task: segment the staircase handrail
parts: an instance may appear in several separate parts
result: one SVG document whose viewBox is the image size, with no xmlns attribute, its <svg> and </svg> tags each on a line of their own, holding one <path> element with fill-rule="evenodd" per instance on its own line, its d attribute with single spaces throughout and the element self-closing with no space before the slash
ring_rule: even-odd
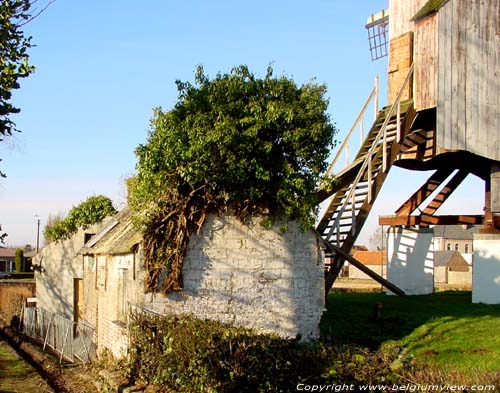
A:
<svg viewBox="0 0 500 393">
<path fill-rule="evenodd" d="M 344 139 L 331 162 L 328 167 L 326 173 L 327 176 L 331 174 L 335 165 L 341 154 L 344 150 L 348 150 L 348 147 L 351 137 L 359 123 L 363 120 L 366 111 L 373 98 L 375 102 L 374 113 L 375 111 L 375 120 L 378 113 L 378 93 L 379 89 L 378 82 L 378 75 L 375 79 L 375 83 L 370 93 L 363 106 Z M 346 166 L 349 164 L 348 161 Z"/>
<path fill-rule="evenodd" d="M 413 62 L 409 68 L 408 73 L 399 90 L 395 100 L 391 106 L 382 125 L 373 142 L 362 164 L 354 181 L 353 181 L 348 194 L 344 199 L 342 206 L 329 232 L 326 237 L 327 241 L 334 230 L 340 223 L 340 220 L 346 208 L 348 201 L 352 199 L 357 185 L 360 181 L 365 171 L 371 160 L 371 158 L 383 134 L 385 144 L 386 133 L 387 127 L 393 114 L 396 109 L 398 110 L 398 119 L 400 114 L 400 103 L 404 89 L 410 80 L 410 78 L 413 73 L 414 66 Z M 328 210 L 327 208 L 322 218 L 319 222 L 322 222 Z M 387 154 L 386 149 L 384 149 L 383 153 L 384 157 Z M 369 191 L 371 188 L 371 184 L 368 185 Z M 354 210 L 354 203 L 353 208 Z"/>
</svg>

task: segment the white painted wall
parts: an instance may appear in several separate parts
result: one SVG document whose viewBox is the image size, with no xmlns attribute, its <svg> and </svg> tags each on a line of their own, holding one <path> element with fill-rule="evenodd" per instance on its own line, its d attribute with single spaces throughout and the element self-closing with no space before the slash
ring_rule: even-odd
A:
<svg viewBox="0 0 500 393">
<path fill-rule="evenodd" d="M 434 293 L 434 271 L 433 248 L 433 229 L 406 229 L 393 227 L 389 229 L 388 238 L 388 256 L 387 279 L 393 283 L 409 295 L 417 295 Z M 393 294 L 388 289 L 387 294 Z"/>
<path fill-rule="evenodd" d="M 283 233 L 280 228 L 284 222 L 279 222 L 269 229 L 262 227 L 257 217 L 244 224 L 231 215 L 218 216 L 210 214 L 200 234 L 191 236 L 183 270 L 184 291 L 170 294 L 166 297 L 148 295 L 144 306 L 160 313 L 190 313 L 202 319 L 212 319 L 231 324 L 255 329 L 260 332 L 272 332 L 284 337 L 295 337 L 300 334 L 304 338 L 315 338 L 319 336 L 319 324 L 324 308 L 324 254 L 313 231 L 303 232 L 297 222 L 286 222 L 288 229 Z"/>
<path fill-rule="evenodd" d="M 37 306 L 47 311 L 61 315 L 66 318 L 72 320 L 74 317 L 74 278 L 83 278 L 83 257 L 76 255 L 84 244 L 85 233 L 96 233 L 101 229 L 103 224 L 97 224 L 84 230 L 80 229 L 72 236 L 68 239 L 50 243 L 43 248 L 34 258 L 33 264 L 41 265 L 44 271 L 35 273 L 36 286 Z"/>
<path fill-rule="evenodd" d="M 473 275 L 472 280 L 473 284 L 472 295 L 472 303 L 500 304 L 500 235 L 496 234 L 474 234 L 473 244 L 474 250 L 474 254 Z"/>
</svg>

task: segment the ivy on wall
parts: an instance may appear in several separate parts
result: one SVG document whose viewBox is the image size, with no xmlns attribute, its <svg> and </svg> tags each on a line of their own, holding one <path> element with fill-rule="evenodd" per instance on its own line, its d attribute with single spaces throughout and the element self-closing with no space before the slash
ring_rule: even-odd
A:
<svg viewBox="0 0 500 393">
<path fill-rule="evenodd" d="M 111 201 L 108 197 L 101 195 L 91 196 L 79 205 L 73 207 L 65 218 L 61 219 L 59 218 L 48 224 L 44 229 L 44 238 L 49 242 L 68 239 L 72 235 L 77 232 L 78 228 L 82 227 L 84 229 L 99 222 L 107 216 L 117 213 Z"/>
</svg>

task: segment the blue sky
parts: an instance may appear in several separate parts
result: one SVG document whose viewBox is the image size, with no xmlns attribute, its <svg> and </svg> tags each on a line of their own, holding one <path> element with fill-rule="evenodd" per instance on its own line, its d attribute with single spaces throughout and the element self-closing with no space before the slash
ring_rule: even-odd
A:
<svg viewBox="0 0 500 393">
<path fill-rule="evenodd" d="M 31 50 L 31 61 L 38 69 L 15 94 L 14 101 L 23 111 L 14 118 L 21 131 L 0 146 L 1 170 L 9 176 L 0 181 L 0 224 L 8 234 L 7 245 L 36 244 L 36 214 L 40 216 L 42 228 L 49 214 L 64 213 L 91 195 L 104 194 L 112 198 L 117 207 L 122 207 L 125 199 L 124 178 L 133 173 L 135 165 L 134 147 L 145 141 L 153 108 L 159 106 L 168 109 L 174 105 L 177 95 L 175 80 L 192 81 L 196 66 L 201 63 L 209 76 L 228 71 L 234 66 L 245 64 L 258 75 L 264 76 L 270 62 L 276 73 L 292 77 L 300 84 L 312 80 L 327 84 L 331 117 L 339 129 L 338 140 L 350 128 L 372 86 L 376 74 L 381 78 L 381 104 L 385 104 L 387 58 L 371 62 L 366 33 L 364 25 L 368 16 L 388 7 L 388 0 L 362 0 L 353 2 L 329 0 L 221 1 L 186 0 L 182 1 L 150 0 L 143 2 L 124 0 L 91 0 L 81 1 L 57 0 L 38 18 L 25 27 L 37 46 Z M 360 241 L 364 244 L 375 229 L 378 214 L 391 214 L 416 188 L 425 178 L 420 173 L 411 173 L 411 182 L 404 171 L 394 170 L 385 185 Z M 455 198 L 447 204 L 451 210 L 458 206 L 468 206 L 469 210 L 461 213 L 481 213 L 482 193 L 477 193 L 478 180 L 473 180 L 464 186 L 465 199 Z"/>
</svg>

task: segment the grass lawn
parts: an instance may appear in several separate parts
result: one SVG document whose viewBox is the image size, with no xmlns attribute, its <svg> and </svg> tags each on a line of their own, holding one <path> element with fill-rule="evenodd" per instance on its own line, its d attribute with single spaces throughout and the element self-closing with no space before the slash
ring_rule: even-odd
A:
<svg viewBox="0 0 500 393">
<path fill-rule="evenodd" d="M 367 346 L 373 349 L 395 345 L 403 346 L 414 357 L 417 363 L 433 365 L 443 370 L 464 372 L 483 371 L 495 372 L 500 370 L 500 305 L 471 304 L 471 292 L 458 292 L 448 291 L 424 296 L 388 296 L 383 293 L 333 293 L 328 296 L 327 308 L 320 326 L 322 334 L 342 343 L 349 343 Z M 375 311 L 378 304 L 380 311 L 378 318 Z"/>
</svg>

